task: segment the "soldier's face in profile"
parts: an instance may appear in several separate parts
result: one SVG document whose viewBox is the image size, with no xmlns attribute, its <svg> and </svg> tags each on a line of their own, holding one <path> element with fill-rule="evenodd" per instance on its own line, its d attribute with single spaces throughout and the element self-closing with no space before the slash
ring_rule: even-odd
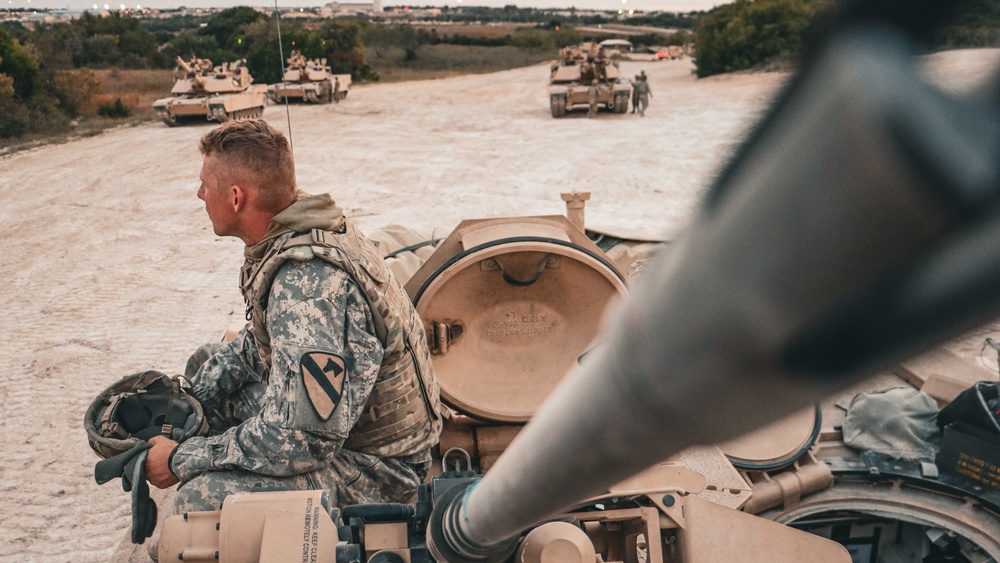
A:
<svg viewBox="0 0 1000 563">
<path fill-rule="evenodd" d="M 201 182 L 197 194 L 199 198 L 205 202 L 206 210 L 212 223 L 215 234 L 221 236 L 235 236 L 236 231 L 234 229 L 236 217 L 235 208 L 235 201 L 231 201 L 230 187 L 221 185 L 218 172 L 221 165 L 214 156 L 204 156 L 200 176 Z"/>
</svg>

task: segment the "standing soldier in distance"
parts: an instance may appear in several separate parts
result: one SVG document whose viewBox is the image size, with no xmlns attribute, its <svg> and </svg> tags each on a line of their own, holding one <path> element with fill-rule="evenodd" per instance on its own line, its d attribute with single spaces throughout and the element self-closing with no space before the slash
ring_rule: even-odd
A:
<svg viewBox="0 0 1000 563">
<path fill-rule="evenodd" d="M 640 74 L 635 90 L 638 102 L 637 105 L 640 116 L 644 117 L 644 112 L 648 105 L 649 100 L 652 96 L 652 93 L 648 83 L 646 75 L 643 70 Z"/>
<path fill-rule="evenodd" d="M 640 75 L 635 75 L 633 80 L 629 80 L 632 87 L 631 95 L 632 113 L 636 113 L 638 105 L 638 84 L 640 80 Z"/>
<path fill-rule="evenodd" d="M 210 423 L 210 435 L 177 443 L 165 437 L 153 437 L 145 465 L 148 480 L 161 489 L 180 482 L 172 512 L 217 510 L 227 496 L 256 488 L 327 489 L 338 505 L 406 502 L 425 477 L 441 427 L 439 392 L 421 322 L 401 285 L 386 267 L 377 248 L 354 227 L 329 195 L 312 196 L 296 190 L 293 158 L 286 138 L 262 120 L 228 122 L 204 135 L 199 146 L 204 158 L 198 197 L 203 200 L 216 235 L 239 237 L 246 245 L 240 285 L 247 303 L 250 321 L 230 343 L 202 346 L 189 361 L 187 375 Z"/>
<path fill-rule="evenodd" d="M 588 118 L 592 118 L 596 116 L 597 112 L 597 103 L 599 91 L 598 80 L 594 78 L 588 90 L 588 101 L 589 103 Z"/>
</svg>

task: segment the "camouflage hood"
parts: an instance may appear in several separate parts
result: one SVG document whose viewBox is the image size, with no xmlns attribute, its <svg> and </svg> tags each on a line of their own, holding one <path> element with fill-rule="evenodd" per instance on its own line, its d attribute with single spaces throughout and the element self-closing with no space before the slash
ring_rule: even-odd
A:
<svg viewBox="0 0 1000 563">
<path fill-rule="evenodd" d="M 290 206 L 273 217 L 263 239 L 255 245 L 246 247 L 244 253 L 247 260 L 253 262 L 259 261 L 265 254 L 275 239 L 284 234 L 292 232 L 303 233 L 309 232 L 313 229 L 318 229 L 337 232 L 343 232 L 345 218 L 342 210 L 335 202 L 329 194 L 312 195 L 299 191 L 296 199 Z"/>
</svg>

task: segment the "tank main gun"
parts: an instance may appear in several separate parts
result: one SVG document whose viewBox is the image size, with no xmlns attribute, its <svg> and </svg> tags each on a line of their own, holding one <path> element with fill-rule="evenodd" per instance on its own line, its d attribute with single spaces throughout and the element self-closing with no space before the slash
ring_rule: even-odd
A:
<svg viewBox="0 0 1000 563">
<path fill-rule="evenodd" d="M 175 82 L 171 90 L 171 97 L 157 100 L 152 107 L 168 126 L 175 126 L 181 120 L 198 117 L 205 117 L 209 120 L 222 122 L 231 119 L 258 117 L 262 114 L 266 101 L 266 87 L 252 87 L 253 80 L 243 60 L 228 62 L 214 68 L 211 60 L 193 57 L 187 62 L 177 55 L 176 59 Z"/>
<path fill-rule="evenodd" d="M 190 65 L 186 62 L 179 56 L 176 56 L 176 63 L 179 69 L 183 71 L 188 74 L 194 73 L 194 71 Z"/>
<path fill-rule="evenodd" d="M 178 79 L 189 79 L 195 88 L 199 90 L 204 90 L 205 84 L 205 80 L 201 72 L 206 68 L 211 69 L 211 62 L 203 59 L 192 58 L 190 63 L 184 61 L 180 56 L 176 56 L 176 61 L 179 72 L 176 77 Z"/>
<path fill-rule="evenodd" d="M 914 61 L 915 39 L 926 35 L 950 6 L 923 3 L 918 7 L 889 0 L 853 4 L 716 182 L 687 235 L 651 265 L 600 341 L 556 390 L 483 479 L 436 507 L 427 541 L 437 561 L 502 561 L 514 538 L 524 530 L 691 445 L 720 442 L 773 421 L 946 338 L 997 316 L 1000 306 L 1000 172 L 1000 117 L 996 88 L 981 97 L 947 97 L 924 83 Z"/>
</svg>

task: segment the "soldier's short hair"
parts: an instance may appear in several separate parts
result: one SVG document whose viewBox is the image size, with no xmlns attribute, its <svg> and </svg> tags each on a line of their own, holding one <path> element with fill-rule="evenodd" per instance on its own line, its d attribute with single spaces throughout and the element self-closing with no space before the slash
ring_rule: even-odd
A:
<svg viewBox="0 0 1000 563">
<path fill-rule="evenodd" d="M 294 161 L 289 143 L 283 134 L 261 119 L 252 119 L 227 122 L 203 135 L 199 147 L 202 156 L 214 156 L 222 169 L 217 171 L 221 185 L 242 184 L 256 192 L 261 208 L 277 213 L 289 205 L 295 198 L 296 186 Z"/>
</svg>

